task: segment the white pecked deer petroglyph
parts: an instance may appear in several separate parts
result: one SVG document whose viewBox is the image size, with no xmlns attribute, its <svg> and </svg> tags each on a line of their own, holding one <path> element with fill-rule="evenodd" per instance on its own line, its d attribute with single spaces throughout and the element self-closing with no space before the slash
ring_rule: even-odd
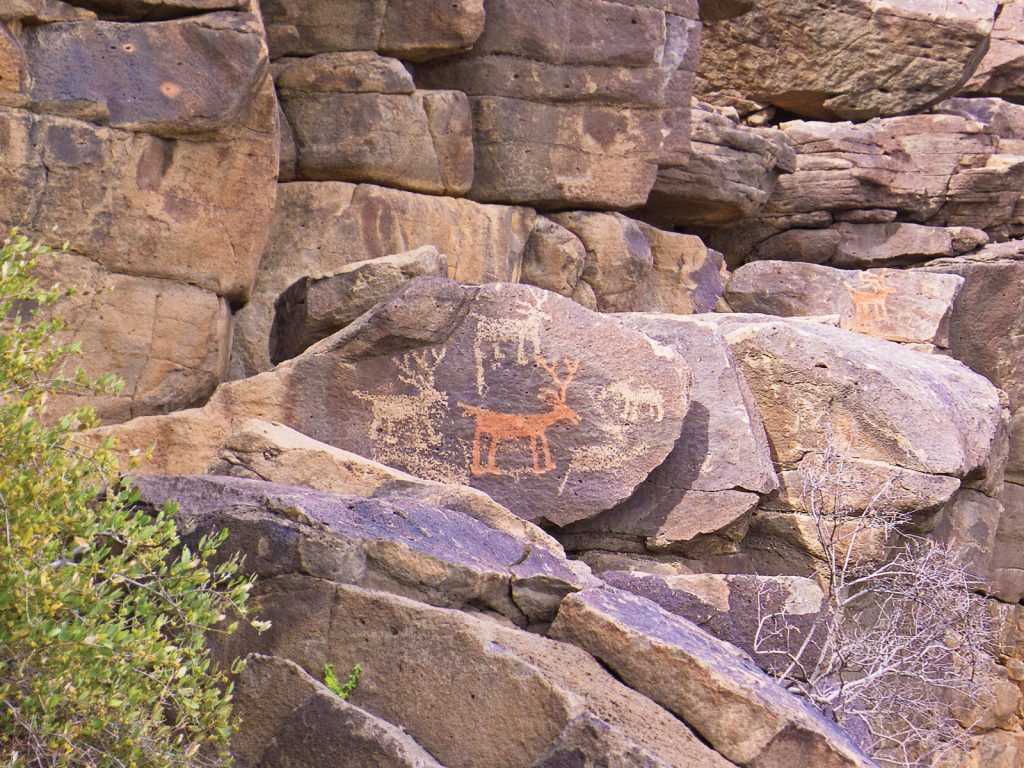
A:
<svg viewBox="0 0 1024 768">
<path fill-rule="evenodd" d="M 548 297 L 534 294 L 532 301 L 516 300 L 512 317 L 493 318 L 473 314 L 477 322 L 473 346 L 476 375 L 477 394 L 482 396 L 486 393 L 485 366 L 488 350 L 491 361 L 504 360 L 503 344 L 515 347 L 516 364 L 525 365 L 541 355 L 541 335 L 544 321 L 551 319 L 551 315 L 542 309 Z M 532 348 L 532 358 L 527 356 L 527 345 Z"/>
</svg>

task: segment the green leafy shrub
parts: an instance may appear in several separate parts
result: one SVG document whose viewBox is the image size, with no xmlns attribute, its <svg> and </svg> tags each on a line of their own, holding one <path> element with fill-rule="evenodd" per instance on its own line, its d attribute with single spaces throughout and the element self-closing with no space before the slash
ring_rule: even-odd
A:
<svg viewBox="0 0 1024 768">
<path fill-rule="evenodd" d="M 336 675 L 333 665 L 329 664 L 324 664 L 324 683 L 331 691 L 342 699 L 347 700 L 355 690 L 358 684 L 362 671 L 362 665 L 357 663 L 354 667 L 347 680 L 344 684 L 340 682 Z"/>
<path fill-rule="evenodd" d="M 228 761 L 227 742 L 232 732 L 230 671 L 214 667 L 205 648 L 204 635 L 228 616 L 247 617 L 246 599 L 252 582 L 239 576 L 237 558 L 215 567 L 209 562 L 226 534 L 203 539 L 193 552 L 180 544 L 170 504 L 155 516 L 133 510 L 134 492 L 118 485 L 118 467 L 110 443 L 93 446 L 76 434 L 95 424 L 88 407 L 56 419 L 44 416 L 48 399 L 57 392 L 105 389 L 116 385 L 111 376 L 91 381 L 79 370 L 65 377 L 55 373 L 78 348 L 54 340 L 63 324 L 41 312 L 68 292 L 42 288 L 31 273 L 35 260 L 56 256 L 15 232 L 0 249 L 0 474 L 0 765 L 34 768 L 93 766 L 149 767 Z"/>
</svg>

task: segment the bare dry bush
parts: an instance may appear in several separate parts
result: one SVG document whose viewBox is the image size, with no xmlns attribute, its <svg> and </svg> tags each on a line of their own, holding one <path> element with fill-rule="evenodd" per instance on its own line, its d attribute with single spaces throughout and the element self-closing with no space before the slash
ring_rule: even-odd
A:
<svg viewBox="0 0 1024 768">
<path fill-rule="evenodd" d="M 819 580 L 826 596 L 824 606 L 812 630 L 799 632 L 785 612 L 767 600 L 759 601 L 759 622 L 754 650 L 771 660 L 769 669 L 788 689 L 803 696 L 847 730 L 879 764 L 915 768 L 931 765 L 939 755 L 966 746 L 970 733 L 959 723 L 951 706 L 982 701 L 990 695 L 979 672 L 997 644 L 984 598 L 978 595 L 979 582 L 967 572 L 955 548 L 908 532 L 910 514 L 893 514 L 886 506 L 890 486 L 881 487 L 866 507 L 851 508 L 845 499 L 849 475 L 844 454 L 829 446 L 804 475 L 804 501 L 813 519 L 821 561 Z"/>
</svg>

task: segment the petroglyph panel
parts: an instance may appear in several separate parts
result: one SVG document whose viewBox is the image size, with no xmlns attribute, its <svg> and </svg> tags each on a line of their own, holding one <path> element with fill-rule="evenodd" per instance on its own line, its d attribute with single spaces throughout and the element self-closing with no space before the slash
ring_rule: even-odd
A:
<svg viewBox="0 0 1024 768">
<path fill-rule="evenodd" d="M 428 479 L 471 484 L 528 520 L 542 519 L 561 525 L 587 518 L 620 502 L 664 460 L 679 436 L 688 405 L 692 374 L 678 355 L 641 334 L 562 297 L 528 286 L 501 283 L 469 287 L 439 278 L 420 278 L 350 328 L 318 344 L 280 369 L 293 389 L 315 387 L 319 397 L 298 397 L 288 423 L 313 437 Z"/>
</svg>

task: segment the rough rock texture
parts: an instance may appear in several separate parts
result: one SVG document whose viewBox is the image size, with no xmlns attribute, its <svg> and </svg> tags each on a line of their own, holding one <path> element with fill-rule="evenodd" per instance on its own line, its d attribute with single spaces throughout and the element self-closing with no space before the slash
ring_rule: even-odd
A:
<svg viewBox="0 0 1024 768">
<path fill-rule="evenodd" d="M 0 110 L 4 148 L 0 174 L 15 192 L 0 203 L 0 219 L 38 233 L 55 229 L 79 251 L 122 273 L 187 280 L 234 300 L 247 298 L 262 247 L 274 198 L 277 161 L 276 114 L 266 66 L 266 54 L 256 18 L 245 14 L 216 14 L 179 21 L 129 25 L 87 21 L 26 29 L 34 109 L 66 116 L 38 116 L 15 110 Z M 212 46 L 234 53 L 238 60 L 227 64 L 205 52 Z M 112 48 L 117 52 L 100 60 L 100 52 Z M 84 121 L 109 122 L 111 127 L 100 127 Z"/>
<path fill-rule="evenodd" d="M 294 663 L 277 657 L 250 654 L 246 659 L 246 666 L 238 680 L 234 701 L 235 711 L 243 715 L 240 728 L 232 738 L 232 752 L 240 768 L 281 768 L 295 764 L 318 768 L 444 768 L 401 729 L 341 699 Z"/>
<path fill-rule="evenodd" d="M 759 261 L 744 265 L 734 272 L 726 288 L 725 298 L 734 311 L 784 316 L 810 316 L 839 313 L 841 328 L 893 341 L 929 344 L 944 348 L 949 346 L 949 324 L 954 302 L 964 281 L 953 276 L 937 275 L 924 276 L 919 272 L 885 269 L 861 271 L 843 270 L 799 262 Z"/>
<path fill-rule="evenodd" d="M 30 107 L 35 111 L 74 117 L 124 130 L 144 132 L 169 138 L 225 131 L 247 114 L 267 80 L 267 54 L 257 17 L 249 14 L 217 13 L 179 20 L 138 24 L 92 21 L 27 27 L 21 36 L 31 77 Z"/>
<path fill-rule="evenodd" d="M 840 222 L 826 229 L 791 229 L 763 241 L 751 252 L 750 259 L 798 260 L 846 268 L 912 264 L 929 259 L 960 255 L 988 242 L 988 236 L 980 230 L 963 227 L 935 227 L 906 223 Z"/>
<path fill-rule="evenodd" d="M 788 660 L 771 652 L 797 651 L 812 632 L 821 631 L 814 626 L 823 609 L 824 595 L 817 583 L 810 579 L 796 576 L 761 576 L 753 574 L 724 575 L 720 574 L 664 575 L 635 570 L 631 571 L 605 571 L 598 575 L 611 586 L 655 602 L 668 612 L 687 619 L 712 635 L 746 652 L 763 670 L 777 669 Z M 759 627 L 761 612 L 786 615 L 788 622 L 786 641 L 768 636 L 774 627 Z"/>
<path fill-rule="evenodd" d="M 881 4 L 867 0 L 758 0 L 750 12 L 730 20 L 706 22 L 697 90 L 710 103 L 735 106 L 744 114 L 772 105 L 814 120 L 861 119 L 918 111 L 957 92 L 971 76 L 985 52 L 999 3 L 994 0 L 969 0 L 952 4 L 939 0 L 890 0 Z"/>
<path fill-rule="evenodd" d="M 958 554 L 966 570 L 977 582 L 977 587 L 991 594 L 1000 592 L 996 585 L 995 571 L 997 531 L 1003 528 L 1005 546 L 1013 541 L 1008 529 L 1013 525 L 1003 527 L 1002 520 L 1004 509 L 999 500 L 970 490 L 963 490 L 943 509 L 934 532 L 934 538 L 945 543 Z M 1011 559 L 1019 563 L 1021 555 L 1017 554 Z M 1004 549 L 1001 553 L 1004 557 L 1006 553 Z"/>
<path fill-rule="evenodd" d="M 542 242 L 527 250 L 532 277 L 547 267 L 540 282 L 555 287 L 572 287 L 565 295 L 593 297 L 597 309 L 606 312 L 646 311 L 688 314 L 713 311 L 722 297 L 724 264 L 721 254 L 708 249 L 698 237 L 661 230 L 619 214 L 607 214 L 581 211 L 551 215 L 551 221 L 574 235 L 584 248 L 585 254 L 581 271 L 574 257 L 578 251 L 560 232 L 552 233 L 550 227 L 541 231 Z M 551 250 L 567 254 L 563 259 L 551 258 Z M 552 248 L 551 239 L 558 239 L 558 247 Z"/>
<path fill-rule="evenodd" d="M 240 632 L 222 651 L 228 655 L 252 651 L 290 658 L 314 675 L 327 663 L 342 671 L 360 662 L 365 668 L 351 703 L 400 727 L 440 761 L 451 768 L 596 765 L 607 755 L 616 756 L 610 766 L 653 766 L 657 768 L 728 768 L 731 764 L 701 742 L 677 719 L 642 695 L 618 682 L 587 654 L 577 648 L 456 611 L 428 607 L 403 598 L 301 576 L 285 576 L 262 582 L 255 591 L 274 627 L 259 637 Z"/>
<path fill-rule="evenodd" d="M 984 484 L 986 480 L 997 483 L 1002 473 L 998 445 L 1003 436 L 1003 410 L 996 388 L 955 360 L 921 354 L 891 343 L 818 324 L 769 319 L 761 323 L 733 322 L 724 314 L 721 321 L 727 340 L 758 405 L 777 466 L 794 470 L 807 453 L 821 452 L 829 435 L 840 451 L 848 450 L 849 458 L 888 463 L 894 471 L 901 469 L 955 477 Z"/>
<path fill-rule="evenodd" d="M 1000 97 L 1020 103 L 1024 98 L 1024 4 L 1017 0 L 1009 0 L 1002 4 L 991 33 L 988 50 L 970 79 L 963 87 L 962 93 L 975 95 Z"/>
<path fill-rule="evenodd" d="M 269 369 L 268 346 L 276 299 L 287 287 L 305 276 L 330 274 L 351 263 L 432 245 L 448 256 L 449 277 L 467 282 L 518 281 L 523 250 L 536 216 L 528 209 L 488 205 L 373 186 L 332 182 L 279 184 L 278 200 L 250 303 L 237 314 L 231 372 L 238 378 Z"/>
<path fill-rule="evenodd" d="M 213 474 L 259 479 L 278 484 L 299 485 L 327 492 L 382 499 L 407 498 L 465 513 L 489 526 L 548 549 L 560 557 L 564 554 L 561 545 L 535 526 L 510 512 L 482 492 L 466 486 L 439 483 L 421 479 L 358 455 L 319 442 L 283 425 L 249 419 L 234 429 L 214 456 L 199 457 L 196 465 L 174 469 L 176 472 L 203 471 L 202 465 Z"/>
<path fill-rule="evenodd" d="M 1024 321 L 1019 310 L 1024 298 L 1024 245 L 1021 240 L 991 245 L 968 257 L 937 260 L 921 267 L 927 271 L 954 274 L 963 277 L 965 281 L 954 307 L 950 325 L 950 353 L 1005 391 L 1008 396 L 1012 414 L 1010 459 L 1006 469 L 1007 478 L 1018 482 L 1024 479 L 1024 420 L 1021 415 L 1024 404 L 1024 347 L 1020 342 L 1024 329 Z"/>
<path fill-rule="evenodd" d="M 286 574 L 304 574 L 316 578 L 386 590 L 436 605 L 455 607 L 481 606 L 522 624 L 552 619 L 564 594 L 597 583 L 584 565 L 564 560 L 551 551 L 492 528 L 466 514 L 409 498 L 369 499 L 241 478 L 193 476 L 143 476 L 135 479 L 142 503 L 158 508 L 168 499 L 179 504 L 178 522 L 189 541 L 227 528 L 233 550 L 246 556 L 245 569 L 265 579 Z"/>
<path fill-rule="evenodd" d="M 675 551 L 695 557 L 733 551 L 745 534 L 748 518 L 761 497 L 778 487 L 768 443 L 757 407 L 719 328 L 704 319 L 640 313 L 619 316 L 622 323 L 675 350 L 695 373 L 690 407 L 675 445 L 663 464 L 653 471 L 630 498 L 608 512 L 564 529 L 561 540 L 572 550 L 622 548 L 632 541 L 651 550 Z"/>
<path fill-rule="evenodd" d="M 324 52 L 373 50 L 411 61 L 423 60 L 438 56 L 446 56 L 469 48 L 480 35 L 484 22 L 484 0 L 359 0 L 341 5 L 330 0 L 271 0 L 261 4 L 272 56 L 296 55 L 305 56 Z"/>
<path fill-rule="evenodd" d="M 989 574 L 990 592 L 993 596 L 1010 603 L 1018 603 L 1024 596 L 1024 486 L 1008 482 L 1004 486 L 999 498 L 1002 508 L 991 551 L 991 570 Z"/>
<path fill-rule="evenodd" d="M 469 190 L 473 177 L 472 119 L 466 95 L 456 91 L 416 91 L 412 78 L 397 60 L 383 58 L 369 52 L 323 54 L 305 59 L 283 59 L 274 64 L 274 72 L 279 96 L 293 135 L 297 153 L 296 178 L 376 183 L 425 193 L 459 195 Z"/>
<path fill-rule="evenodd" d="M 334 274 L 322 277 L 304 277 L 294 283 L 280 295 L 275 303 L 274 321 L 270 333 L 270 361 L 275 364 L 294 357 L 316 342 L 343 328 L 379 302 L 386 299 L 411 278 L 424 275 L 446 277 L 448 273 L 447 257 L 428 245 L 406 253 L 387 256 L 351 264 Z"/>
<path fill-rule="evenodd" d="M 1020 143 L 1024 135 L 1024 108 L 998 99 L 955 99 L 948 100 L 935 107 L 933 113 L 883 119 L 861 124 L 799 121 L 783 123 L 780 128 L 797 153 L 796 172 L 780 176 L 770 199 L 757 217 L 716 231 L 707 230 L 708 244 L 724 252 L 730 264 L 739 264 L 771 237 L 793 229 L 800 233 L 760 249 L 759 258 L 823 261 L 835 257 L 849 264 L 877 266 L 879 257 L 905 264 L 945 255 L 956 256 L 985 244 L 976 229 L 1003 237 L 1020 231 L 1019 190 L 1024 180 L 1024 157 Z M 909 223 L 964 229 L 933 233 L 897 225 Z M 834 222 L 856 226 L 832 226 Z"/>
<path fill-rule="evenodd" d="M 36 273 L 44 284 L 74 285 L 80 292 L 59 302 L 52 311 L 68 324 L 60 338 L 81 343 L 81 356 L 69 359 L 69 369 L 80 366 L 93 378 L 112 371 L 124 381 L 122 392 L 102 395 L 60 395 L 52 400 L 52 406 L 58 413 L 88 403 L 105 422 L 121 422 L 137 416 L 162 413 L 203 404 L 226 374 L 230 339 L 230 311 L 227 302 L 208 290 L 171 280 L 124 275 L 109 271 L 89 259 L 67 252 L 39 262 Z"/>
<path fill-rule="evenodd" d="M 484 31 L 469 53 L 418 69 L 416 81 L 424 87 L 457 89 L 468 94 L 473 110 L 476 169 L 470 196 L 480 200 L 529 204 L 544 207 L 627 208 L 643 204 L 654 182 L 659 162 L 684 161 L 689 141 L 689 102 L 700 37 L 696 2 L 642 2 L 514 0 L 492 0 L 487 3 Z"/>
<path fill-rule="evenodd" d="M 873 765 L 837 727 L 803 701 L 791 695 L 758 670 L 745 654 L 709 635 L 694 624 L 668 612 L 649 600 L 611 588 L 589 589 L 566 598 L 551 629 L 552 636 L 580 645 L 606 664 L 628 684 L 652 697 L 697 731 L 718 751 L 736 764 L 760 766 L 792 765 L 794 759 L 803 758 L 822 768 Z"/>
<path fill-rule="evenodd" d="M 221 387 L 204 410 L 138 423 L 118 432 L 125 446 L 158 443 L 154 467 L 179 464 L 191 454 L 222 443 L 232 420 L 255 417 L 282 422 L 323 442 L 370 457 L 423 478 L 472 485 L 526 519 L 562 525 L 591 516 L 623 500 L 667 456 L 678 436 L 688 407 L 691 373 L 676 353 L 566 299 L 530 287 L 499 284 L 473 287 L 421 276 L 352 325 L 267 374 Z M 592 342 L 581 347 L 580 333 Z"/>
<path fill-rule="evenodd" d="M 637 214 L 641 218 L 662 226 L 716 227 L 753 216 L 764 206 L 774 189 L 778 175 L 795 171 L 796 156 L 784 133 L 776 130 L 759 130 L 739 125 L 735 117 L 716 110 L 710 105 L 695 101 L 691 110 L 692 127 L 690 155 L 684 165 L 662 164 L 646 204 Z"/>
</svg>

